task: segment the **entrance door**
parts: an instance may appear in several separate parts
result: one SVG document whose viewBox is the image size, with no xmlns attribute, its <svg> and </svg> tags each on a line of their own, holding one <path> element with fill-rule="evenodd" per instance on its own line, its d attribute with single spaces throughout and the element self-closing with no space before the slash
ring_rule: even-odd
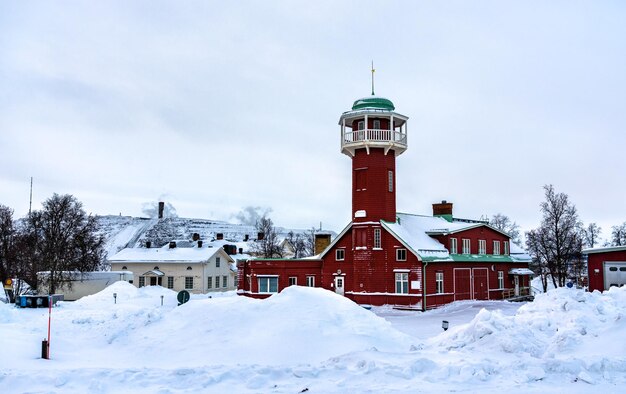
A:
<svg viewBox="0 0 626 394">
<path fill-rule="evenodd" d="M 478 300 L 487 300 L 489 296 L 488 289 L 488 268 L 473 268 L 473 299 Z"/>
<path fill-rule="evenodd" d="M 471 270 L 468 268 L 454 268 L 454 284 L 455 300 L 466 300 L 471 299 Z"/>
<path fill-rule="evenodd" d="M 515 294 L 515 296 L 520 296 L 519 278 L 519 276 L 518 275 L 514 275 Z"/>
<path fill-rule="evenodd" d="M 156 286 L 157 284 L 157 277 L 150 277 L 150 286 Z"/>
<path fill-rule="evenodd" d="M 335 291 L 337 294 L 344 295 L 344 277 L 342 276 L 336 276 L 335 279 Z"/>
</svg>

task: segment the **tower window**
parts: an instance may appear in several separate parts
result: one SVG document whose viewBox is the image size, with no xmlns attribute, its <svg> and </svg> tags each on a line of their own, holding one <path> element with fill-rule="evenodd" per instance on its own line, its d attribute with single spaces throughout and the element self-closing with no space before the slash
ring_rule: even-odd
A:
<svg viewBox="0 0 626 394">
<path fill-rule="evenodd" d="M 399 261 L 406 261 L 407 259 L 407 250 L 405 249 L 397 249 L 396 252 L 396 260 Z"/>
<path fill-rule="evenodd" d="M 380 249 L 381 247 L 381 229 L 374 229 L 374 248 Z"/>
<path fill-rule="evenodd" d="M 393 172 L 394 171 L 390 170 L 388 172 L 388 188 L 389 192 L 393 192 L 394 190 L 393 186 L 394 182 L 393 176 Z"/>
<path fill-rule="evenodd" d="M 457 242 L 457 238 L 450 238 L 450 254 L 457 254 L 458 252 Z"/>
<path fill-rule="evenodd" d="M 365 124 L 364 121 L 360 121 L 359 120 L 357 129 L 359 130 L 363 130 L 365 127 L 364 128 Z"/>
<path fill-rule="evenodd" d="M 380 120 L 373 120 L 373 129 L 380 129 L 381 127 L 381 125 Z"/>
</svg>

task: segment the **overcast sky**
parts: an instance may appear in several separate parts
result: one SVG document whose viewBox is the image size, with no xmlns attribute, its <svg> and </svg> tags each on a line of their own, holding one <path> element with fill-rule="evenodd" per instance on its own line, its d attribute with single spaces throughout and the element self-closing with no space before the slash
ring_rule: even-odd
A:
<svg viewBox="0 0 626 394">
<path fill-rule="evenodd" d="M 92 214 L 142 215 L 142 204 L 162 199 L 174 205 L 180 217 L 232 220 L 246 206 L 269 207 L 275 224 L 303 229 L 323 222 L 324 228 L 340 231 L 350 220 L 351 160 L 340 153 L 338 118 L 356 99 L 370 94 L 370 61 L 375 61 L 377 94 L 393 100 L 397 112 L 408 116 L 409 149 L 397 160 L 397 206 L 401 212 L 431 214 L 431 203 L 445 199 L 454 203 L 454 216 L 474 218 L 503 212 L 527 230 L 538 226 L 544 184 L 553 184 L 557 192 L 567 192 L 585 223 L 598 222 L 607 236 L 611 226 L 626 222 L 626 4 L 619 1 L 419 1 L 242 1 L 0 2 L 0 203 L 13 208 L 17 218 L 28 213 L 30 177 L 34 177 L 33 209 L 56 192 L 74 194 Z"/>
</svg>

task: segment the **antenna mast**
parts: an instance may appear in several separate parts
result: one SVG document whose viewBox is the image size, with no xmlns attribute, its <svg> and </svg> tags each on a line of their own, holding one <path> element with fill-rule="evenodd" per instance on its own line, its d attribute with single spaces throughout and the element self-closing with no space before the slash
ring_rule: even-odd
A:
<svg viewBox="0 0 626 394">
<path fill-rule="evenodd" d="M 30 192 L 29 209 L 29 217 L 31 216 L 32 204 L 32 193 L 33 181 L 33 177 L 30 177 Z"/>
</svg>

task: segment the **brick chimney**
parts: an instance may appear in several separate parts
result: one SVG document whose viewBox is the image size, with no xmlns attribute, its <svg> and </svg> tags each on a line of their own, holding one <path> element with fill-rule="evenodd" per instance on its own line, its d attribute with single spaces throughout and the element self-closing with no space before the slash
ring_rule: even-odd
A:
<svg viewBox="0 0 626 394">
<path fill-rule="evenodd" d="M 432 204 L 433 210 L 433 217 L 440 217 L 452 223 L 453 217 L 453 203 L 449 203 L 445 200 L 442 200 L 441 203 L 436 203 Z"/>
<path fill-rule="evenodd" d="M 315 234 L 315 249 L 314 254 L 317 255 L 324 251 L 330 244 L 331 240 L 331 235 L 326 233 L 319 233 Z"/>
</svg>

